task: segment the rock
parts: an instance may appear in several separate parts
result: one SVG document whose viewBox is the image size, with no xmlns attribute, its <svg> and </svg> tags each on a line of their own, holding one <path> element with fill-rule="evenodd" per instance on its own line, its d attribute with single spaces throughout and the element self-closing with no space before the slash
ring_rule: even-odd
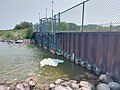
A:
<svg viewBox="0 0 120 90">
<path fill-rule="evenodd" d="M 36 83 L 37 85 L 36 81 L 30 80 L 29 83 L 30 86 L 35 87 Z"/>
<path fill-rule="evenodd" d="M 30 80 L 28 84 L 29 84 L 30 90 L 32 90 L 36 85 L 37 84 L 36 81 L 32 80 Z"/>
<path fill-rule="evenodd" d="M 97 90 L 110 90 L 110 88 L 107 84 L 101 83 L 103 84 L 99 84 L 97 87 Z"/>
<path fill-rule="evenodd" d="M 88 87 L 82 87 L 78 90 L 93 90 Z"/>
<path fill-rule="evenodd" d="M 112 82 L 112 78 L 108 75 L 104 74 L 101 74 L 99 78 L 99 80 L 100 82 L 108 84 L 110 82 Z"/>
<path fill-rule="evenodd" d="M 15 90 L 25 90 L 22 84 L 17 84 L 15 88 Z"/>
<path fill-rule="evenodd" d="M 54 84 L 50 84 L 50 88 L 53 88 L 57 85 Z"/>
<path fill-rule="evenodd" d="M 24 81 L 21 81 L 21 82 L 25 88 L 25 90 L 29 90 L 30 89 L 31 90 L 36 86 L 37 82 L 37 78 L 34 76 L 32 76 L 28 78 Z"/>
<path fill-rule="evenodd" d="M 64 87 L 60 85 L 57 86 L 57 88 L 56 86 L 54 90 L 73 90 L 68 86 L 69 87 Z"/>
<path fill-rule="evenodd" d="M 84 74 L 80 74 L 82 75 L 79 75 L 73 78 L 74 79 L 78 81 L 82 81 L 80 80 L 85 79 L 85 75 Z"/>
<path fill-rule="evenodd" d="M 93 79 L 89 80 L 89 82 L 90 83 L 96 87 L 98 85 L 98 81 Z"/>
<path fill-rule="evenodd" d="M 6 81 L 7 80 L 0 79 L 0 85 L 4 85 Z"/>
<path fill-rule="evenodd" d="M 70 80 L 69 83 L 77 83 L 77 81 L 75 80 Z"/>
<path fill-rule="evenodd" d="M 69 90 L 73 90 L 68 86 L 64 89 Z"/>
<path fill-rule="evenodd" d="M 10 90 L 10 87 L 7 87 L 3 85 L 0 85 L 0 90 Z"/>
<path fill-rule="evenodd" d="M 27 83 L 29 83 L 29 81 L 33 81 L 37 82 L 37 78 L 34 76 L 32 76 L 28 78 L 24 81 Z"/>
<path fill-rule="evenodd" d="M 13 85 L 10 85 L 10 90 L 15 90 L 15 84 L 11 84 Z"/>
<path fill-rule="evenodd" d="M 111 82 L 108 84 L 110 88 L 110 90 L 120 90 L 120 84 L 115 82 Z"/>
<path fill-rule="evenodd" d="M 48 88 L 50 87 L 46 84 L 37 84 L 34 88 L 33 90 L 52 90 Z"/>
<path fill-rule="evenodd" d="M 92 74 L 88 74 L 87 73 L 86 78 L 91 79 L 96 79 L 98 78 L 94 75 Z"/>
<path fill-rule="evenodd" d="M 62 86 L 67 87 L 69 84 L 70 83 L 66 81 L 62 83 Z"/>
<path fill-rule="evenodd" d="M 29 84 L 28 84 L 24 82 L 22 84 L 25 89 L 26 90 L 30 90 L 30 88 Z"/>
<path fill-rule="evenodd" d="M 63 80 L 62 79 L 58 79 L 53 83 L 58 84 L 59 84 L 63 82 Z"/>
<path fill-rule="evenodd" d="M 79 85 L 75 83 L 71 83 L 71 86 L 72 90 L 78 90 L 79 89 Z"/>
<path fill-rule="evenodd" d="M 11 81 L 6 81 L 5 84 L 7 86 L 9 86 L 15 83 L 16 82 L 9 80 Z"/>
<path fill-rule="evenodd" d="M 88 90 L 94 90 L 95 89 L 94 85 L 93 85 L 90 83 L 86 81 L 81 81 L 79 85 L 81 88 L 83 87 L 87 89 Z"/>
</svg>

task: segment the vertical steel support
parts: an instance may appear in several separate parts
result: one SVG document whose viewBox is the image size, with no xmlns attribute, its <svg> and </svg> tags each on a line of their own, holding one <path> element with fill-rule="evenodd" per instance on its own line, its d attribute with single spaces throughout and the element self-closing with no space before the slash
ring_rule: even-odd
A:
<svg viewBox="0 0 120 90">
<path fill-rule="evenodd" d="M 54 25 L 53 23 L 54 27 L 54 32 L 56 32 L 56 15 L 54 15 Z"/>
<path fill-rule="evenodd" d="M 48 18 L 46 18 L 46 31 L 48 34 Z"/>
<path fill-rule="evenodd" d="M 58 14 L 58 29 L 60 33 L 60 11 Z"/>
<path fill-rule="evenodd" d="M 42 31 L 42 19 L 40 19 L 40 23 L 39 28 L 41 34 Z"/>
<path fill-rule="evenodd" d="M 54 28 L 53 26 L 54 33 L 53 31 L 54 37 L 54 48 L 56 52 L 57 47 L 56 43 L 57 45 L 56 41 L 57 43 L 56 38 L 56 15 L 54 15 L 54 23 L 53 24 Z"/>
<path fill-rule="evenodd" d="M 82 15 L 82 28 L 81 32 L 83 32 L 84 28 L 84 12 L 85 6 L 85 2 L 83 2 L 83 6 Z"/>
</svg>

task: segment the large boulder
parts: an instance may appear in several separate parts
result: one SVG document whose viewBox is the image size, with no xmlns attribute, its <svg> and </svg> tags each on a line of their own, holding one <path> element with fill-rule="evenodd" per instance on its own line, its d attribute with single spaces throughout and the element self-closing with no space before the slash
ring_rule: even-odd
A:
<svg viewBox="0 0 120 90">
<path fill-rule="evenodd" d="M 69 87 L 64 87 L 60 85 L 57 86 L 57 88 L 56 86 L 54 90 L 73 90 L 68 86 Z"/>
<path fill-rule="evenodd" d="M 100 82 L 108 84 L 108 83 L 113 81 L 111 77 L 110 76 L 105 74 L 101 74 L 99 78 L 99 80 Z"/>
<path fill-rule="evenodd" d="M 95 90 L 94 84 L 93 86 L 91 83 L 90 83 L 86 81 L 81 81 L 79 85 L 81 87 L 81 90 L 82 90 L 82 89 L 85 90 Z M 83 89 L 83 88 L 84 88 L 85 89 Z"/>
<path fill-rule="evenodd" d="M 15 90 L 25 90 L 25 89 L 22 84 L 17 84 L 15 88 Z"/>
<path fill-rule="evenodd" d="M 78 90 L 79 89 L 79 85 L 75 83 L 71 83 L 69 86 L 73 89 L 71 90 Z"/>
<path fill-rule="evenodd" d="M 39 84 L 39 83 L 32 90 L 51 90 L 51 89 L 53 90 L 52 88 L 49 87 L 49 85 L 46 84 Z M 31 90 L 31 89 L 30 89 Z"/>
<path fill-rule="evenodd" d="M 62 79 L 58 79 L 53 83 L 58 84 L 59 84 L 63 82 L 63 80 Z"/>
<path fill-rule="evenodd" d="M 111 82 L 108 84 L 111 90 L 120 90 L 120 84 L 115 82 Z"/>
<path fill-rule="evenodd" d="M 101 83 L 103 84 L 99 84 L 96 89 L 97 90 L 110 90 L 110 88 L 107 84 Z"/>
<path fill-rule="evenodd" d="M 23 86 L 25 90 L 30 90 L 30 87 L 28 83 L 24 82 L 20 84 L 24 85 Z"/>
<path fill-rule="evenodd" d="M 3 85 L 0 85 L 0 90 L 10 90 L 10 87 L 7 87 Z"/>
<path fill-rule="evenodd" d="M 53 88 L 57 85 L 53 84 L 48 85 L 51 87 L 49 88 Z"/>
<path fill-rule="evenodd" d="M 62 86 L 66 87 L 69 86 L 69 82 L 66 81 L 62 83 Z"/>
</svg>

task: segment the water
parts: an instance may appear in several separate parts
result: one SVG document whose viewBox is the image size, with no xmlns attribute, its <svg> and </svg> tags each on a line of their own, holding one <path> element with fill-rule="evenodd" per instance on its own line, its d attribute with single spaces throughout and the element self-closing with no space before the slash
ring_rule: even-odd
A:
<svg viewBox="0 0 120 90">
<path fill-rule="evenodd" d="M 81 65 L 77 65 L 70 61 L 60 56 L 57 56 L 49 54 L 49 52 L 41 48 L 34 45 L 17 44 L 13 44 L 1 43 L 0 41 L 0 79 L 6 79 L 4 80 L 10 79 L 18 81 L 26 78 L 30 75 L 34 75 L 37 76 L 39 82 L 42 83 L 51 83 L 55 80 L 59 78 L 66 79 L 72 79 L 76 76 L 80 75 L 84 75 L 84 73 L 88 72 L 87 70 L 81 67 L 79 66 Z M 40 67 L 40 61 L 46 58 L 57 58 L 65 61 L 63 62 L 65 63 L 58 64 L 58 66 L 56 67 L 49 66 L 45 66 L 41 68 Z"/>
</svg>

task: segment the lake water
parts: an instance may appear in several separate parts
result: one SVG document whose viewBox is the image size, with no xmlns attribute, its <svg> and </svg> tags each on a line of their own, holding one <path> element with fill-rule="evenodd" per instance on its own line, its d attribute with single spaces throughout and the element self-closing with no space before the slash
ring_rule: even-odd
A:
<svg viewBox="0 0 120 90">
<path fill-rule="evenodd" d="M 79 65 L 74 64 L 74 63 L 69 60 L 65 59 L 64 57 L 52 55 L 47 51 L 35 45 L 16 44 L 9 44 L 0 42 L 0 79 L 8 80 L 11 79 L 17 81 L 17 80 L 21 80 L 26 78 L 30 75 L 35 75 L 38 79 L 40 83 L 51 83 L 55 80 L 59 78 L 66 79 L 72 79 L 76 76 L 80 75 L 84 75 L 84 73 L 88 72 L 87 70 L 83 68 Z M 58 66 L 56 67 L 49 66 L 45 66 L 41 68 L 40 67 L 40 61 L 46 58 L 56 58 L 64 60 L 64 63 L 58 64 Z"/>
</svg>

